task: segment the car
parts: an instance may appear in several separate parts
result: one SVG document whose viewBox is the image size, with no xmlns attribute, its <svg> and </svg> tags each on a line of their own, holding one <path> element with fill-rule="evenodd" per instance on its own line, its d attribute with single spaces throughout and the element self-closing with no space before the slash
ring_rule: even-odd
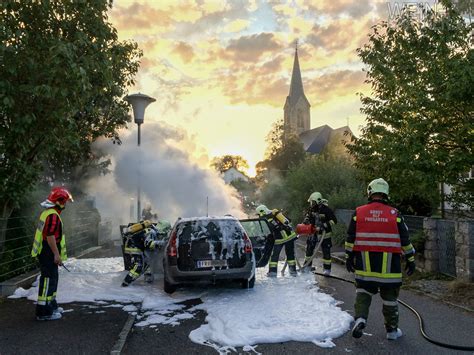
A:
<svg viewBox="0 0 474 355">
<path fill-rule="evenodd" d="M 255 247 L 242 223 L 250 229 L 258 229 L 254 224 L 259 224 L 258 220 L 245 220 L 241 223 L 237 218 L 230 216 L 221 217 L 205 217 L 179 218 L 172 229 L 166 246 L 163 260 L 164 278 L 164 292 L 173 293 L 178 286 L 186 284 L 213 284 L 220 280 L 238 280 L 243 288 L 253 288 L 255 281 L 255 269 L 265 247 L 265 238 L 256 239 L 257 233 L 252 233 L 252 237 L 255 241 Z M 262 230 L 262 234 L 267 232 Z M 258 258 L 256 263 L 256 253 Z"/>
</svg>

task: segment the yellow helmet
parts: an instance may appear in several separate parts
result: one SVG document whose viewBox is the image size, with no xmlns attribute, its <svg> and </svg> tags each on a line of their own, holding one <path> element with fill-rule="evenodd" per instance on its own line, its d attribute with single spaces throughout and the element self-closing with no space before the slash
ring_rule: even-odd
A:
<svg viewBox="0 0 474 355">
<path fill-rule="evenodd" d="M 268 209 L 265 205 L 261 204 L 263 205 L 259 205 L 256 209 L 257 214 L 261 216 L 264 216 L 270 214 L 272 211 Z"/>
<path fill-rule="evenodd" d="M 321 193 L 319 192 L 314 192 L 309 196 L 308 201 L 309 203 L 313 204 L 313 202 L 319 205 L 320 204 L 323 202 L 323 198 Z"/>
<path fill-rule="evenodd" d="M 371 181 L 368 185 L 367 192 L 369 198 L 372 194 L 378 193 L 385 194 L 387 197 L 389 193 L 389 185 L 384 179 L 380 178 Z"/>
</svg>

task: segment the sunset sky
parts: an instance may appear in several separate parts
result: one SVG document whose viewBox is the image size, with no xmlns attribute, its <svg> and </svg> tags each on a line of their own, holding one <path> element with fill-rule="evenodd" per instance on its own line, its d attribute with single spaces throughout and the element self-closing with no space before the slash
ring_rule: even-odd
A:
<svg viewBox="0 0 474 355">
<path fill-rule="evenodd" d="M 130 91 L 146 93 L 158 100 L 147 109 L 143 131 L 146 135 L 146 122 L 157 120 L 181 129 L 193 143 L 189 153 L 202 165 L 206 165 L 213 157 L 226 154 L 242 155 L 250 164 L 249 174 L 254 175 L 254 164 L 263 159 L 266 146 L 265 138 L 273 123 L 283 117 L 283 106 L 288 93 L 296 39 L 298 39 L 298 49 L 305 93 L 311 104 L 311 128 L 326 124 L 334 128 L 346 125 L 348 118 L 350 127 L 356 134 L 364 121 L 360 111 L 359 91 L 369 95 L 370 91 L 364 80 L 363 68 L 355 50 L 366 42 L 370 27 L 378 21 L 388 19 L 390 11 L 388 1 L 362 0 L 320 0 L 314 1 L 298 0 L 289 2 L 265 1 L 170 1 L 166 0 L 146 1 L 115 0 L 109 19 L 117 29 L 121 40 L 134 39 L 144 53 L 135 88 Z"/>
</svg>

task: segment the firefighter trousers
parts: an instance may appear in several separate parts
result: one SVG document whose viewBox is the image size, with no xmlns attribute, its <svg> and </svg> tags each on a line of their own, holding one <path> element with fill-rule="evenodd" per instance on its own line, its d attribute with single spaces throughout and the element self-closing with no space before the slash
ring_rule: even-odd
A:
<svg viewBox="0 0 474 355">
<path fill-rule="evenodd" d="M 284 246 L 285 248 L 286 258 L 290 272 L 296 272 L 295 246 L 295 242 L 296 238 L 282 244 L 275 244 L 273 247 L 272 253 L 269 264 L 269 272 L 277 272 L 277 268 L 278 264 L 279 256 Z"/>
<path fill-rule="evenodd" d="M 131 254 L 131 267 L 123 282 L 128 285 L 137 279 L 143 274 L 151 278 L 151 271 L 147 262 L 148 261 L 144 254 Z"/>
<path fill-rule="evenodd" d="M 379 292 L 383 302 L 382 312 L 384 317 L 386 330 L 389 331 L 397 330 L 399 320 L 398 305 L 397 299 L 399 294 L 400 287 L 374 286 L 368 286 L 360 287 L 356 282 L 355 318 L 362 318 L 367 319 L 369 314 L 369 310 L 372 298 L 372 296 L 377 294 Z"/>
<path fill-rule="evenodd" d="M 36 308 L 36 316 L 40 317 L 51 316 L 58 307 L 56 300 L 56 296 L 58 284 L 58 266 L 54 262 L 54 256 L 41 253 L 38 257 L 40 265 L 40 270 L 41 274 L 39 279 L 38 296 Z"/>
<path fill-rule="evenodd" d="M 323 255 L 323 268 L 331 271 L 331 252 L 332 242 L 330 236 L 326 235 L 321 244 L 321 247 Z M 308 262 L 307 266 L 312 267 L 312 261 L 307 261 L 311 259 L 318 241 L 318 236 L 314 235 L 309 237 L 308 238 L 306 244 L 305 263 Z"/>
</svg>

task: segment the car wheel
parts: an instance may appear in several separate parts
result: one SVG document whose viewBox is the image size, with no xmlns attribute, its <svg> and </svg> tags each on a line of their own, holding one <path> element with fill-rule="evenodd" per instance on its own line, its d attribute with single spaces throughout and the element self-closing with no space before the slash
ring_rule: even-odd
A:
<svg viewBox="0 0 474 355">
<path fill-rule="evenodd" d="M 164 287 L 163 287 L 165 292 L 169 294 L 171 294 L 175 292 L 177 288 L 177 286 L 169 283 L 166 279 L 165 277 L 164 279 Z"/>
<path fill-rule="evenodd" d="M 254 276 L 250 279 L 244 279 L 241 281 L 241 285 L 243 289 L 253 288 L 255 283 L 255 276 Z"/>
</svg>

